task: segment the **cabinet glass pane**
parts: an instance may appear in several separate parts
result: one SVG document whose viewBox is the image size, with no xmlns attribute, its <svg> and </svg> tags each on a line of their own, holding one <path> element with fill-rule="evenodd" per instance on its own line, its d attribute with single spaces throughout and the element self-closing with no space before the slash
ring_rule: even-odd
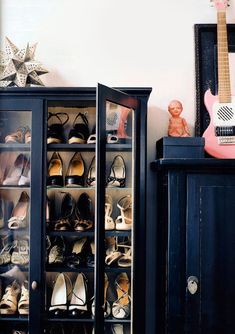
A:
<svg viewBox="0 0 235 334">
<path fill-rule="evenodd" d="M 105 278 L 104 300 L 106 301 L 105 325 L 108 333 L 121 333 L 126 334 L 131 332 L 131 325 L 132 313 L 131 309 L 132 281 L 132 231 L 134 226 L 133 221 L 134 192 L 133 185 L 133 156 L 132 133 L 134 113 L 133 110 L 124 107 L 107 101 L 106 106 L 106 150 L 106 167 L 107 183 L 105 198 Z"/>
<path fill-rule="evenodd" d="M 29 307 L 29 293 L 28 289 L 29 275 L 29 256 L 30 234 L 30 204 L 31 176 L 30 169 L 31 163 L 30 159 L 31 153 L 30 149 L 31 145 L 31 111 L 12 111 L 0 111 L 0 333 L 5 334 L 14 333 L 18 330 L 26 333 L 28 329 Z"/>
<path fill-rule="evenodd" d="M 48 109 L 47 154 L 48 162 L 46 200 L 46 243 L 45 266 L 46 287 L 45 296 L 45 330 L 49 333 L 92 333 L 93 326 L 92 303 L 94 292 L 94 282 L 95 246 L 94 235 L 95 223 L 94 219 L 95 205 L 95 188 L 96 184 L 95 175 L 95 123 L 96 115 L 95 102 L 90 103 L 61 101 L 59 102 L 52 102 Z"/>
</svg>

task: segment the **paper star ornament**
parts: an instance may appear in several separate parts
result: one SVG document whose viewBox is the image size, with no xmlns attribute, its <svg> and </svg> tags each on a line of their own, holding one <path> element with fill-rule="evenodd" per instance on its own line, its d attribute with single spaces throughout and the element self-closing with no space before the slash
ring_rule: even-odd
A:
<svg viewBox="0 0 235 334">
<path fill-rule="evenodd" d="M 39 77 L 39 76 L 43 74 L 48 73 L 48 70 L 44 68 L 42 64 L 34 59 L 37 43 L 30 46 L 27 44 L 26 48 L 20 49 L 17 47 L 6 37 L 5 40 L 5 46 L 6 52 L 0 51 L 0 87 L 17 86 L 17 87 L 36 86 L 45 86 Z"/>
</svg>

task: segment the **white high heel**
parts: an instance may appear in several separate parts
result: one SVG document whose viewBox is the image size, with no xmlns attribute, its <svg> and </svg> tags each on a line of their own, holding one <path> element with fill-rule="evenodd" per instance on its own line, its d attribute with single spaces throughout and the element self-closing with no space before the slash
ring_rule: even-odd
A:
<svg viewBox="0 0 235 334">
<path fill-rule="evenodd" d="M 51 300 L 51 305 L 49 309 L 49 312 L 53 313 L 53 315 L 58 316 L 62 313 L 64 313 L 67 309 L 67 289 L 66 284 L 65 277 L 63 273 L 60 273 L 57 278 L 54 286 L 52 295 Z"/>
<path fill-rule="evenodd" d="M 111 230 L 115 229 L 115 224 L 112 217 L 111 216 L 113 208 L 113 203 L 112 198 L 111 196 L 106 194 L 105 197 L 105 230 Z"/>
<path fill-rule="evenodd" d="M 132 199 L 131 195 L 128 195 L 123 197 L 118 201 L 117 206 L 120 209 L 121 213 L 116 219 L 115 224 L 116 222 L 116 230 L 131 230 L 132 228 Z"/>
<path fill-rule="evenodd" d="M 79 273 L 75 282 L 72 293 L 72 296 L 69 307 L 69 311 L 71 315 L 76 316 L 79 314 L 82 314 L 88 310 L 87 303 L 87 280 L 84 274 L 83 273 Z"/>
</svg>

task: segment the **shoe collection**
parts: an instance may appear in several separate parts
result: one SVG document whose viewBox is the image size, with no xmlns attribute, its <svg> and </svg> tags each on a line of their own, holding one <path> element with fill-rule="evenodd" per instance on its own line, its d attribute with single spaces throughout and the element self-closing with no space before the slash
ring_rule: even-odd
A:
<svg viewBox="0 0 235 334">
<path fill-rule="evenodd" d="M 75 117 L 73 121 L 72 127 L 69 132 L 67 140 L 68 144 L 92 144 L 96 143 L 96 127 L 94 126 L 90 134 L 88 120 L 84 113 L 79 112 Z M 68 114 L 62 112 L 54 113 L 49 112 L 48 118 L 47 144 L 58 143 L 65 143 L 66 141 L 64 133 L 64 127 L 67 123 L 69 119 Z M 107 143 L 116 143 L 123 142 L 123 139 L 130 138 L 126 135 L 125 126 L 125 121 L 123 121 L 118 128 L 114 131 L 109 131 L 107 135 Z M 106 120 L 110 123 L 110 118 Z M 127 120 L 127 115 L 125 117 Z"/>
<path fill-rule="evenodd" d="M 88 280 L 83 273 L 79 273 L 77 276 L 74 284 L 72 284 L 70 277 L 63 273 L 59 273 L 54 284 L 50 303 L 49 312 L 52 316 L 65 316 L 69 315 L 79 317 L 87 316 L 90 312 L 94 317 L 95 307 L 94 297 L 91 306 L 87 296 L 88 294 L 87 288 Z M 111 304 L 107 299 L 107 292 L 109 285 L 109 280 L 107 275 L 105 274 L 104 285 L 104 317 L 106 318 L 111 315 L 117 319 L 125 319 L 130 316 L 131 306 L 131 299 L 129 294 L 130 286 L 130 282 L 127 273 L 121 273 L 116 278 L 114 284 L 116 291 L 116 300 Z"/>
<path fill-rule="evenodd" d="M 18 314 L 23 315 L 28 315 L 29 313 L 29 298 L 28 281 L 26 280 L 20 285 L 15 279 L 13 282 L 6 286 L 5 291 L 1 299 L 0 304 L 0 315 L 14 315 L 18 313 Z"/>
<path fill-rule="evenodd" d="M 48 228 L 52 230 L 63 231 L 85 231 L 91 229 L 93 226 L 93 215 L 92 202 L 88 194 L 84 192 L 79 197 L 77 201 L 75 201 L 71 194 L 67 192 L 57 192 L 55 195 L 54 204 L 48 200 L 47 203 L 48 207 L 47 212 L 48 212 L 47 223 Z M 54 210 L 51 210 L 53 206 Z"/>
<path fill-rule="evenodd" d="M 87 237 L 80 238 L 76 239 L 69 243 L 65 242 L 64 238 L 60 236 L 52 237 L 47 236 L 46 240 L 47 248 L 47 255 L 46 260 L 49 265 L 67 265 L 68 268 L 76 269 L 87 266 L 88 267 L 94 267 L 95 249 L 94 244 L 94 240 Z"/>
<path fill-rule="evenodd" d="M 0 259 L 0 266 L 5 265 L 11 264 L 20 265 L 27 265 L 29 262 L 29 244 L 27 239 L 14 239 L 12 242 L 7 236 L 1 238 L 1 242 Z"/>
<path fill-rule="evenodd" d="M 22 186 L 28 186 L 30 183 L 30 160 L 29 156 L 23 154 L 19 154 L 15 160 L 13 168 L 11 168 L 8 174 L 4 180 L 3 181 L 3 185 L 6 186 L 17 186 L 15 185 Z"/>
<path fill-rule="evenodd" d="M 63 178 L 63 162 L 61 157 L 58 152 L 54 152 L 51 157 L 48 166 L 48 172 L 47 185 L 52 186 L 63 187 L 63 185 L 68 186 L 75 186 L 82 187 L 87 186 L 91 187 L 96 185 L 96 170 L 95 155 L 92 159 L 90 165 L 88 169 L 87 175 L 85 175 L 86 167 L 84 160 L 80 152 L 76 152 L 71 159 L 69 163 L 65 178 Z M 107 187 L 125 187 L 126 179 L 126 169 L 125 162 L 122 156 L 118 155 L 113 159 L 110 167 L 109 174 L 107 180 Z"/>
<path fill-rule="evenodd" d="M 5 137 L 5 143 L 24 143 L 29 144 L 31 141 L 31 131 L 29 127 L 27 126 L 22 126 L 18 128 L 17 129 L 14 133 L 12 133 L 10 134 Z"/>
</svg>

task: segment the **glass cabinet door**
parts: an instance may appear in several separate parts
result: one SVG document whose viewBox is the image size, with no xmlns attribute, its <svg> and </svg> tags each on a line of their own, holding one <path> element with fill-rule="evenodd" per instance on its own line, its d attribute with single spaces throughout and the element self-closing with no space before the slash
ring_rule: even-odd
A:
<svg viewBox="0 0 235 334">
<path fill-rule="evenodd" d="M 0 114 L 0 333 L 4 334 L 21 332 L 25 334 L 28 330 L 29 308 L 29 273 L 30 251 L 31 208 L 31 142 L 32 110 L 7 110 L 1 109 Z"/>
<path fill-rule="evenodd" d="M 96 181 L 95 176 L 96 108 L 95 95 L 91 101 L 84 100 L 76 101 L 52 101 L 48 102 L 47 121 L 47 182 L 45 204 L 46 233 L 45 248 L 45 314 L 44 329 L 46 333 L 62 334 L 67 333 L 92 333 L 94 320 L 94 278 L 95 256 L 95 194 Z"/>
<path fill-rule="evenodd" d="M 133 262 L 133 247 L 136 224 L 136 205 L 135 197 L 136 191 L 135 187 L 138 177 L 135 164 L 139 164 L 135 156 L 136 150 L 136 116 L 138 105 L 138 100 L 121 92 L 99 85 L 98 89 L 99 115 L 97 120 L 98 126 L 97 132 L 100 140 L 97 146 L 97 191 L 96 195 L 97 209 L 97 232 L 96 236 L 97 244 L 97 258 L 98 264 L 96 268 L 97 277 L 96 296 L 98 302 L 97 311 L 98 316 L 95 333 L 105 332 L 110 334 L 115 333 L 125 334 L 134 333 L 132 325 L 133 321 L 133 306 L 136 302 L 133 292 L 134 267 Z"/>
</svg>

